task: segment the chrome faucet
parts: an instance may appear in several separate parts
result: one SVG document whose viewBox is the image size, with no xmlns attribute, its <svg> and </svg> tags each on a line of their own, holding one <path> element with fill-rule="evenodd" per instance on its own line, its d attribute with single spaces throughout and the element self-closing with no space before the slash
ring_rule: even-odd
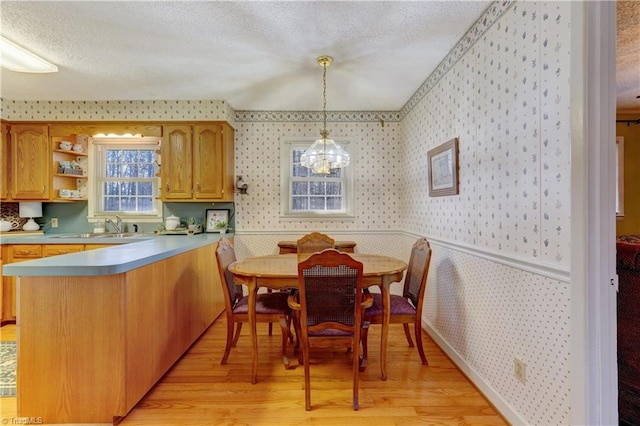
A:
<svg viewBox="0 0 640 426">
<path fill-rule="evenodd" d="M 115 216 L 116 220 L 115 223 L 111 218 L 107 217 L 105 220 L 105 223 L 110 223 L 113 227 L 116 233 L 122 233 L 123 231 L 123 223 L 122 219 L 118 216 L 117 215 Z"/>
</svg>

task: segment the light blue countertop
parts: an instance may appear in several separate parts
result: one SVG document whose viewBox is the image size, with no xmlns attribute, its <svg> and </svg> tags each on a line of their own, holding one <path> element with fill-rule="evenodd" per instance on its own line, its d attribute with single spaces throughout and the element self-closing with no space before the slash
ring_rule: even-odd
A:
<svg viewBox="0 0 640 426">
<path fill-rule="evenodd" d="M 192 250 L 217 242 L 221 237 L 219 233 L 192 235 L 155 235 L 149 234 L 138 237 L 99 239 L 75 238 L 61 238 L 57 236 L 38 235 L 2 238 L 2 244 L 83 244 L 98 243 L 115 244 L 110 247 L 8 264 L 2 266 L 2 274 L 9 276 L 89 276 L 119 274 Z M 224 237 L 233 237 L 228 234 Z M 211 259 L 214 264 L 216 259 Z"/>
</svg>

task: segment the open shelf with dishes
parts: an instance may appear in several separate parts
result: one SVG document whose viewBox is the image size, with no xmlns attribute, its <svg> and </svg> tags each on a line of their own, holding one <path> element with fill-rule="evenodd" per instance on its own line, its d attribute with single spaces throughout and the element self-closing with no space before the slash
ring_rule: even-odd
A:
<svg viewBox="0 0 640 426">
<path fill-rule="evenodd" d="M 52 158 L 51 181 L 51 192 L 50 197 L 52 201 L 68 202 L 81 201 L 87 200 L 88 180 L 88 156 L 87 152 L 88 146 L 89 136 L 84 134 L 71 134 L 62 136 L 54 135 L 50 136 Z"/>
</svg>

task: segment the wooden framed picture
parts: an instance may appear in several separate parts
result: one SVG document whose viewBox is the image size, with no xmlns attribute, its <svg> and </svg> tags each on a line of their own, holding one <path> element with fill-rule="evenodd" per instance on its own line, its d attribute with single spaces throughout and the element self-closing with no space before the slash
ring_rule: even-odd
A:
<svg viewBox="0 0 640 426">
<path fill-rule="evenodd" d="M 459 193 L 458 181 L 459 177 L 458 172 L 458 138 L 454 138 L 443 144 L 435 148 L 428 151 L 428 162 L 429 196 L 433 197 L 438 196 L 454 195 Z"/>
<path fill-rule="evenodd" d="M 229 225 L 229 209 L 206 209 L 206 225 L 205 232 L 220 232 L 225 233 Z"/>
</svg>

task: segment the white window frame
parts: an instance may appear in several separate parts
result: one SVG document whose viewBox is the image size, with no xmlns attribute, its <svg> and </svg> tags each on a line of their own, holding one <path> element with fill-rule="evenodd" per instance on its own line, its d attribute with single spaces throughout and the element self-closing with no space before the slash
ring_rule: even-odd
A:
<svg viewBox="0 0 640 426">
<path fill-rule="evenodd" d="M 616 138 L 616 217 L 620 219 L 624 219 L 624 137 L 618 135 Z"/>
<path fill-rule="evenodd" d="M 280 193 L 281 197 L 280 204 L 280 220 L 295 220 L 299 219 L 314 220 L 336 220 L 347 221 L 355 219 L 354 209 L 355 195 L 355 172 L 354 174 L 355 165 L 354 144 L 348 141 L 335 139 L 338 144 L 346 150 L 350 157 L 350 165 L 343 169 L 343 196 L 345 208 L 339 212 L 315 211 L 305 211 L 303 212 L 291 210 L 291 194 L 292 158 L 291 154 L 293 149 L 308 148 L 315 140 L 315 138 L 282 138 L 280 146 L 281 147 L 280 156 Z"/>
<path fill-rule="evenodd" d="M 109 147 L 121 146 L 129 148 L 146 148 L 155 146 L 158 151 L 160 148 L 161 138 L 157 137 L 94 137 L 90 139 L 89 160 L 91 167 L 89 168 L 88 179 L 89 198 L 88 205 L 88 219 L 89 223 L 93 223 L 104 220 L 108 217 L 112 218 L 117 214 L 125 223 L 129 222 L 146 223 L 162 223 L 163 217 L 163 206 L 157 194 L 160 188 L 160 178 L 157 178 L 156 187 L 156 195 L 154 198 L 154 211 L 149 213 L 133 212 L 104 213 L 98 212 L 97 206 L 102 196 L 102 191 L 99 187 L 100 183 L 98 176 L 99 172 L 104 166 L 101 162 L 103 161 L 103 157 L 100 152 L 101 149 Z"/>
</svg>

